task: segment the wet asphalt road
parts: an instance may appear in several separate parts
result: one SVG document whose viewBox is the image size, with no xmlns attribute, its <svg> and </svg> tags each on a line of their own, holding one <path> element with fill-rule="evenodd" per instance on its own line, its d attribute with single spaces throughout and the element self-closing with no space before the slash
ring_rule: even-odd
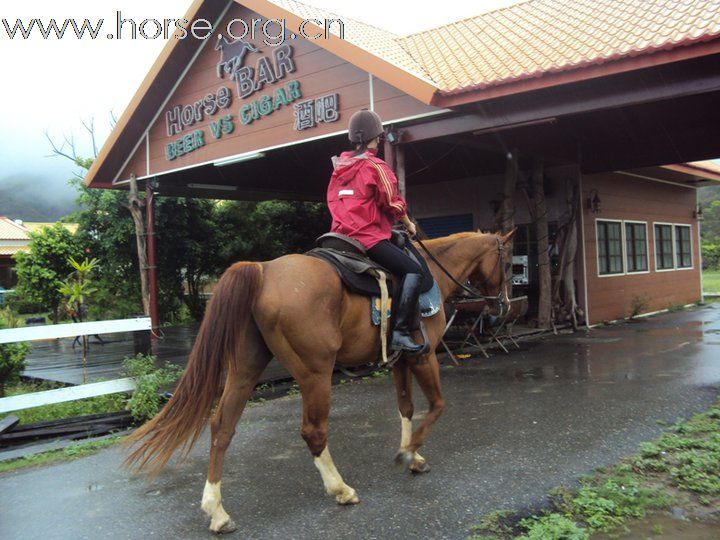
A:
<svg viewBox="0 0 720 540">
<path fill-rule="evenodd" d="M 463 538 L 484 513 L 499 509 L 517 509 L 541 504 L 548 488 L 571 484 L 580 475 L 632 453 L 640 442 L 659 436 L 663 428 L 659 422 L 674 422 L 712 404 L 720 387 L 720 306 L 655 317 L 644 322 L 543 339 L 507 356 L 497 354 L 489 360 L 466 361 L 462 368 L 443 368 L 443 387 L 448 407 L 421 452 L 433 468 L 429 474 L 414 477 L 395 468 L 393 460 L 401 431 L 389 377 L 334 388 L 329 447 L 345 480 L 358 491 L 362 503 L 353 507 L 339 507 L 323 493 L 320 478 L 299 435 L 300 398 L 288 397 L 252 407 L 245 413 L 226 460 L 223 490 L 224 507 L 240 526 L 233 538 Z M 168 469 L 153 484 L 117 468 L 123 453 L 118 447 L 72 462 L 0 475 L 0 539 L 156 538 L 210 538 L 199 504 L 207 460 L 207 436 L 182 467 Z M 416 392 L 416 410 L 425 408 Z"/>
</svg>

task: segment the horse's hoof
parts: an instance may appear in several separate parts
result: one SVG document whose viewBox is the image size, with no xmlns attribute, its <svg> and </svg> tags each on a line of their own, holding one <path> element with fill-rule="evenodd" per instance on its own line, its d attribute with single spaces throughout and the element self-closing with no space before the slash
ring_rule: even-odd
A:
<svg viewBox="0 0 720 540">
<path fill-rule="evenodd" d="M 211 526 L 211 530 L 217 534 L 226 534 L 231 533 L 237 530 L 237 526 L 231 518 L 227 521 L 214 530 Z"/>
<path fill-rule="evenodd" d="M 352 505 L 357 504 L 360 502 L 356 492 L 353 488 L 350 488 L 345 492 L 337 495 L 336 498 L 337 503 L 341 505 Z"/>
<path fill-rule="evenodd" d="M 413 455 L 411 452 L 407 451 L 400 450 L 396 455 L 395 460 L 396 465 L 403 466 L 404 469 L 408 469 L 412 463 L 413 459 Z"/>
<path fill-rule="evenodd" d="M 430 467 L 425 460 L 418 462 L 413 462 L 410 466 L 410 471 L 414 474 L 419 474 L 426 473 L 430 471 Z"/>
</svg>

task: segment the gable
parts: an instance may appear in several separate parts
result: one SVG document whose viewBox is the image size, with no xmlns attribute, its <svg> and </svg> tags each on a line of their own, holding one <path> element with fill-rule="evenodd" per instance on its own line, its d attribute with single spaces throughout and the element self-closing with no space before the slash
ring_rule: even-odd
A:
<svg viewBox="0 0 720 540">
<path fill-rule="evenodd" d="M 260 152 L 344 132 L 351 115 L 359 109 L 373 107 L 387 123 L 442 110 L 425 104 L 384 82 L 307 39 L 292 38 L 293 33 L 286 29 L 285 40 L 268 45 L 263 34 L 238 40 L 220 39 L 215 35 L 199 44 L 200 50 L 158 111 L 120 173 L 110 180 L 114 183 L 128 181 L 133 174 L 139 179 L 233 158 L 255 157 Z M 233 1 L 215 28 L 225 29 L 230 21 L 238 18 L 248 22 L 263 16 Z M 278 25 L 274 23 L 268 28 L 268 35 L 280 35 Z"/>
</svg>

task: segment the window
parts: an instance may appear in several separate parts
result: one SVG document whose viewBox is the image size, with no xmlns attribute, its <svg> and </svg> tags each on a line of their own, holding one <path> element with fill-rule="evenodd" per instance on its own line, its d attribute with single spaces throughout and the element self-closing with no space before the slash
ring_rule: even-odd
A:
<svg viewBox="0 0 720 540">
<path fill-rule="evenodd" d="M 622 274 L 624 272 L 623 263 L 623 257 L 622 234 L 621 222 L 604 221 L 598 220 L 597 225 L 598 265 L 598 270 L 600 275 Z"/>
<path fill-rule="evenodd" d="M 673 250 L 672 225 L 659 224 L 655 224 L 654 228 L 655 236 L 655 249 L 656 269 L 659 270 L 674 269 Z"/>
<path fill-rule="evenodd" d="M 418 219 L 418 223 L 422 231 L 426 234 L 428 238 L 435 238 L 449 235 L 454 233 L 474 230 L 473 225 L 473 214 L 465 214 L 461 215 L 457 215 L 423 218 Z"/>
<path fill-rule="evenodd" d="M 675 225 L 676 262 L 676 268 L 688 268 L 692 267 L 691 238 L 691 226 Z"/>
<path fill-rule="evenodd" d="M 647 242 L 647 227 L 645 223 L 641 223 L 625 222 L 626 261 L 627 273 L 638 272 L 645 272 L 649 270 L 648 265 Z"/>
</svg>

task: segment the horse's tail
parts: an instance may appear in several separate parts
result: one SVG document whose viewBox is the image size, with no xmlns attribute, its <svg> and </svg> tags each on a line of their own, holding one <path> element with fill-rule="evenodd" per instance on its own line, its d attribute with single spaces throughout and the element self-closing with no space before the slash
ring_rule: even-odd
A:
<svg viewBox="0 0 720 540">
<path fill-rule="evenodd" d="M 262 265 L 254 262 L 241 262 L 233 265 L 223 274 L 216 287 L 206 312 L 184 373 L 171 399 L 157 415 L 129 436 L 127 445 L 140 444 L 126 458 L 124 465 L 139 470 L 147 470 L 153 475 L 159 473 L 177 449 L 183 447 L 183 458 L 189 452 L 202 432 L 220 389 L 222 378 L 230 362 L 237 358 L 248 326 L 252 321 L 252 307 L 262 285 L 263 275 Z"/>
</svg>

